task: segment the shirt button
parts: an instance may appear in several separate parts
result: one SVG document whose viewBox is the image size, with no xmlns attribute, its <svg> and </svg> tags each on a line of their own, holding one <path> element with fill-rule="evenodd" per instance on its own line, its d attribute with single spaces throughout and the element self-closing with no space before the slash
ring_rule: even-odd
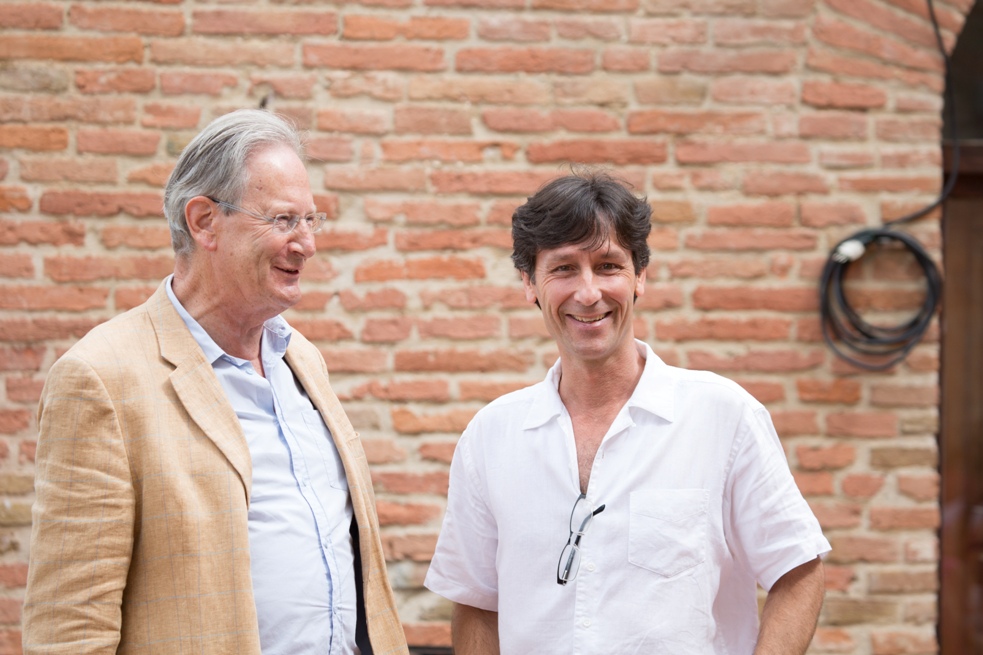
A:
<svg viewBox="0 0 983 655">
<path fill-rule="evenodd" d="M 595 565 L 592 563 L 588 563 L 586 567 L 586 569 L 590 572 L 596 571 L 595 570 Z"/>
<path fill-rule="evenodd" d="M 590 619 L 585 619 L 582 624 L 584 626 L 582 627 L 588 628 L 591 626 L 591 622 Z"/>
</svg>

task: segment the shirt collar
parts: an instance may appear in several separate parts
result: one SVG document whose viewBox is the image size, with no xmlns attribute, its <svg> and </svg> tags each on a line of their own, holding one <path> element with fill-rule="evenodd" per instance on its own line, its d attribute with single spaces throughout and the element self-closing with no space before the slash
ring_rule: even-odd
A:
<svg viewBox="0 0 983 655">
<path fill-rule="evenodd" d="M 639 352 L 645 359 L 645 365 L 638 383 L 627 403 L 628 408 L 637 408 L 655 415 L 669 422 L 674 421 L 675 370 L 663 362 L 645 342 L 634 340 Z M 561 372 L 561 360 L 558 359 L 548 372 L 544 381 L 539 388 L 523 424 L 523 429 L 534 429 L 561 415 L 564 409 L 558 390 Z"/>
<path fill-rule="evenodd" d="M 173 274 L 166 278 L 165 290 L 171 302 L 194 338 L 201 348 L 207 361 L 212 364 L 224 357 L 238 365 L 246 361 L 227 354 L 181 304 L 172 289 Z M 284 355 L 290 340 L 292 330 L 286 320 L 279 316 L 275 316 L 264 323 L 262 351 L 265 366 L 277 359 L 281 359 Z"/>
</svg>

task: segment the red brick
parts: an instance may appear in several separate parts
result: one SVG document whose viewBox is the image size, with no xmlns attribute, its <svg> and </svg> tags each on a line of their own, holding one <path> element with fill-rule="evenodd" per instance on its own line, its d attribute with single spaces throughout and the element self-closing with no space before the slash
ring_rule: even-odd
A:
<svg viewBox="0 0 983 655">
<path fill-rule="evenodd" d="M 661 110 L 650 110 L 632 111 L 628 113 L 627 122 L 628 132 L 632 134 L 729 134 L 763 134 L 766 129 L 766 122 L 763 115 L 755 112 L 669 111 Z"/>
<path fill-rule="evenodd" d="M 459 141 L 431 139 L 420 140 L 380 141 L 383 159 L 388 162 L 402 163 L 414 161 L 441 161 L 457 163 L 465 162 L 480 163 L 486 161 L 490 152 L 494 152 L 505 160 L 513 160 L 518 150 L 518 144 L 502 141 L 476 141 L 471 139 Z"/>
<path fill-rule="evenodd" d="M 406 560 L 420 562 L 429 562 L 432 558 L 436 545 L 437 535 L 413 534 L 397 535 L 386 535 L 383 539 L 383 551 L 388 562 Z"/>
<path fill-rule="evenodd" d="M 784 385 L 780 382 L 771 382 L 762 380 L 746 379 L 736 379 L 737 383 L 760 402 L 764 404 L 775 403 L 784 400 L 786 396 Z"/>
<path fill-rule="evenodd" d="M 805 104 L 823 108 L 850 109 L 871 109 L 882 108 L 886 105 L 887 99 L 886 93 L 883 89 L 867 85 L 843 83 L 814 81 L 804 81 L 802 89 L 802 99 Z"/>
<path fill-rule="evenodd" d="M 442 256 L 399 261 L 393 260 L 378 260 L 360 263 L 355 270 L 355 282 L 373 282 L 409 279 L 414 280 L 450 278 L 457 279 L 479 279 L 485 276 L 485 268 L 483 262 L 475 259 Z"/>
<path fill-rule="evenodd" d="M 169 229 L 165 226 L 146 226 L 115 225 L 105 227 L 101 232 L 101 241 L 107 248 L 112 249 L 122 247 L 146 250 L 152 250 L 166 248 L 171 245 L 171 238 Z"/>
<path fill-rule="evenodd" d="M 85 153 L 146 156 L 156 154 L 161 135 L 157 132 L 122 128 L 114 129 L 106 128 L 104 129 L 80 129 L 77 134 L 77 148 L 79 153 Z"/>
<path fill-rule="evenodd" d="M 339 292 L 339 298 L 344 309 L 349 312 L 368 311 L 379 309 L 403 309 L 406 305 L 406 295 L 398 289 L 383 289 L 371 291 L 366 291 L 362 296 L 354 291 L 346 289 Z"/>
<path fill-rule="evenodd" d="M 601 67 L 606 71 L 614 73 L 640 73 L 652 69 L 652 52 L 647 48 L 633 48 L 626 46 L 612 46 L 605 49 L 601 57 Z"/>
<path fill-rule="evenodd" d="M 85 227 L 82 223 L 43 221 L 6 221 L 0 220 L 0 244 L 7 245 L 15 245 L 21 243 L 26 243 L 34 245 L 42 244 L 61 245 L 83 245 L 85 237 Z"/>
<path fill-rule="evenodd" d="M 447 495 L 448 473 L 443 471 L 415 472 L 389 471 L 372 470 L 372 477 L 377 493 L 384 492 L 399 494 L 426 494 Z"/>
<path fill-rule="evenodd" d="M 347 162 L 352 160 L 355 154 L 353 140 L 349 137 L 334 136 L 326 138 L 322 137 L 309 139 L 306 144 L 306 154 L 309 160 L 315 162 Z"/>
<path fill-rule="evenodd" d="M 398 44 L 389 45 L 310 43 L 304 43 L 302 49 L 304 66 L 312 68 L 329 68 L 359 70 L 412 71 L 433 72 L 445 70 L 446 66 L 443 49 L 429 46 Z"/>
<path fill-rule="evenodd" d="M 459 434 L 465 429 L 476 412 L 472 409 L 453 409 L 446 411 L 426 414 L 422 414 L 406 408 L 393 408 L 391 414 L 393 429 L 400 434 L 445 433 Z"/>
<path fill-rule="evenodd" d="M 69 11 L 69 18 L 72 25 L 83 30 L 110 32 L 121 32 L 160 36 L 179 36 L 184 32 L 185 24 L 183 12 L 179 10 L 154 10 L 121 6 L 106 7 L 88 6 L 81 4 L 74 4 Z"/>
<path fill-rule="evenodd" d="M 604 163 L 618 165 L 643 164 L 654 164 L 666 162 L 667 156 L 667 146 L 664 141 L 633 139 L 607 139 L 603 140 L 581 139 L 530 143 L 527 149 L 527 158 L 532 164 L 558 162 Z"/>
<path fill-rule="evenodd" d="M 835 11 L 856 19 L 886 32 L 892 33 L 900 37 L 905 41 L 933 48 L 937 47 L 933 33 L 927 22 L 921 18 L 922 12 L 920 7 L 917 12 L 919 17 L 910 16 L 896 11 L 892 11 L 892 7 L 864 0 L 855 1 L 834 0 L 829 3 Z"/>
<path fill-rule="evenodd" d="M 815 193 L 820 194 L 825 194 L 829 192 L 829 184 L 823 176 L 809 173 L 789 173 L 774 171 L 751 171 L 744 176 L 744 189 L 747 194 L 756 195 L 781 195 Z"/>
<path fill-rule="evenodd" d="M 689 367 L 702 370 L 725 371 L 790 372 L 814 369 L 825 361 L 825 354 L 821 351 L 789 350 L 771 350 L 767 351 L 751 350 L 745 354 L 728 356 L 702 351 L 691 351 L 687 354 Z"/>
<path fill-rule="evenodd" d="M 187 129 L 194 128 L 200 123 L 201 108 L 182 104 L 146 103 L 144 107 L 144 114 L 140 123 L 142 127 L 170 129 Z"/>
<path fill-rule="evenodd" d="M 485 309 L 493 307 L 498 307 L 507 309 L 524 308 L 528 305 L 519 286 L 509 287 L 497 287 L 489 285 L 476 285 L 460 288 L 447 288 L 431 287 L 420 292 L 420 298 L 426 310 L 437 304 L 453 309 Z"/>
<path fill-rule="evenodd" d="M 887 64 L 934 72 L 940 71 L 942 65 L 934 48 L 929 49 L 907 44 L 892 38 L 875 35 L 843 20 L 819 15 L 812 26 L 813 36 L 820 42 L 838 48 L 878 59 Z"/>
<path fill-rule="evenodd" d="M 826 591 L 836 591 L 847 592 L 857 577 L 856 570 L 852 567 L 836 566 L 825 562 L 823 567 Z M 825 645 L 824 651 L 838 651 L 842 649 L 830 647 L 830 641 L 828 638 L 821 642 L 818 638 L 814 638 L 812 643 L 817 645 L 821 643 Z M 817 630 L 816 637 L 820 634 Z"/>
<path fill-rule="evenodd" d="M 832 549 L 826 557 L 829 562 L 844 564 L 869 563 L 886 563 L 899 562 L 901 558 L 901 552 L 898 541 L 892 538 L 867 535 L 830 535 L 829 539 Z"/>
<path fill-rule="evenodd" d="M 885 407 L 936 407 L 939 402 L 939 389 L 937 385 L 920 386 L 892 384 L 874 384 L 871 390 L 871 405 Z"/>
<path fill-rule="evenodd" d="M 663 51 L 658 60 L 658 70 L 663 73 L 678 73 L 687 72 L 703 74 L 729 74 L 740 73 L 785 74 L 791 73 L 796 68 L 796 53 L 790 50 L 755 49 L 726 50 L 722 49 L 710 50 L 670 49 Z"/>
<path fill-rule="evenodd" d="M 23 157 L 19 159 L 20 177 L 23 181 L 38 182 L 52 182 L 115 183 L 118 178 L 116 160 L 90 157 L 84 158 L 75 158 Z"/>
<path fill-rule="evenodd" d="M 34 276 L 34 268 L 33 259 L 31 255 L 27 253 L 14 253 L 6 252 L 0 259 L 0 277 L 9 278 L 30 278 Z M 0 224 L 0 233 L 1 235 L 5 224 Z"/>
<path fill-rule="evenodd" d="M 430 177 L 434 190 L 442 194 L 467 193 L 479 195 L 529 195 L 535 192 L 537 188 L 556 177 L 556 170 L 542 171 L 464 171 L 442 170 L 431 172 Z"/>
<path fill-rule="evenodd" d="M 98 216 L 112 216 L 122 213 L 137 217 L 156 217 L 162 215 L 162 198 L 160 194 L 151 192 L 95 192 L 66 190 L 45 192 L 40 198 L 40 208 L 42 212 L 55 215 Z"/>
<path fill-rule="evenodd" d="M 101 68 L 97 69 L 80 69 L 75 72 L 75 86 L 81 93 L 92 94 L 133 93 L 143 94 L 151 92 L 156 88 L 157 78 L 156 70 L 151 68 Z"/>
<path fill-rule="evenodd" d="M 534 384 L 539 380 L 497 381 L 461 380 L 458 384 L 460 400 L 478 400 L 488 402 L 508 393 Z"/>
<path fill-rule="evenodd" d="M 10 3 L 0 4 L 0 28 L 27 30 L 58 29 L 63 25 L 63 8 L 58 5 L 48 3 L 34 2 L 32 3 Z"/>
<path fill-rule="evenodd" d="M 447 402 L 450 398 L 449 385 L 446 380 L 428 380 L 407 378 L 401 380 L 371 381 L 354 389 L 350 396 L 354 398 L 362 398 L 367 395 L 377 399 L 400 402 L 422 401 L 427 402 Z"/>
<path fill-rule="evenodd" d="M 810 502 L 810 506 L 823 529 L 828 530 L 855 528 L 860 525 L 862 518 L 862 506 L 854 504 L 832 501 L 830 502 Z"/>
<path fill-rule="evenodd" d="M 108 36 L 92 37 L 32 34 L 17 35 L 7 34 L 0 42 L 0 59 L 30 59 L 64 61 L 94 61 L 118 63 L 132 62 L 141 63 L 143 59 L 143 42 L 140 37 L 130 36 L 106 37 Z"/>
<path fill-rule="evenodd" d="M 675 285 L 649 283 L 646 287 L 644 296 L 640 296 L 636 304 L 636 309 L 643 311 L 656 311 L 666 309 L 682 307 L 683 303 L 683 293 L 681 288 Z"/>
<path fill-rule="evenodd" d="M 881 141 L 901 143 L 935 142 L 939 139 L 942 125 L 939 119 L 882 118 L 875 121 L 875 134 Z"/>
<path fill-rule="evenodd" d="M 0 309 L 43 310 L 53 310 L 69 312 L 105 308 L 108 297 L 108 289 L 91 287 L 51 286 L 15 286 L 7 285 L 0 300 Z"/>
<path fill-rule="evenodd" d="M 25 409 L 0 409 L 0 434 L 14 434 L 27 428 L 30 424 L 33 411 Z"/>
<path fill-rule="evenodd" d="M 502 48 L 464 48 L 458 51 L 455 57 L 455 69 L 462 72 L 509 73 L 525 72 L 530 73 L 585 74 L 594 70 L 594 58 L 592 50 L 568 48 Z"/>
<path fill-rule="evenodd" d="M 550 22 L 545 20 L 524 20 L 505 15 L 482 18 L 476 24 L 476 33 L 482 40 L 489 41 L 537 42 L 549 41 L 552 33 L 552 28 Z"/>
<path fill-rule="evenodd" d="M 780 410 L 776 409 L 771 412 L 773 422 L 777 432 L 781 438 L 794 436 L 818 434 L 817 413 L 810 410 Z"/>
<path fill-rule="evenodd" d="M 676 279 L 693 278 L 724 278 L 729 280 L 738 279 L 749 279 L 760 278 L 768 273 L 767 263 L 760 259 L 748 260 L 738 260 L 731 258 L 709 258 L 685 259 L 669 262 L 668 266 L 671 276 Z"/>
<path fill-rule="evenodd" d="M 288 99 L 308 99 L 312 97 L 314 87 L 318 78 L 312 74 L 297 75 L 268 73 L 259 72 L 250 74 L 250 83 L 249 94 L 257 96 L 265 95 L 268 89 L 273 91 L 276 97 Z"/>
<path fill-rule="evenodd" d="M 452 230 L 406 230 L 396 233 L 395 246 L 397 250 L 408 252 L 430 250 L 469 250 L 486 247 L 496 247 L 507 251 L 511 250 L 511 236 L 509 231 L 497 228 L 490 229 Z"/>
<path fill-rule="evenodd" d="M 939 498 L 940 482 L 938 474 L 934 472 L 933 473 L 921 475 L 899 475 L 897 480 L 899 492 L 904 495 L 917 501 L 930 501 Z"/>
<path fill-rule="evenodd" d="M 878 412 L 840 412 L 827 415 L 826 420 L 827 434 L 834 436 L 846 436 L 870 438 L 881 438 L 897 436 L 898 432 L 898 418 L 894 413 Z"/>
<path fill-rule="evenodd" d="M 418 16 L 410 17 L 407 21 L 366 15 L 345 15 L 343 38 L 347 40 L 393 40 L 399 38 L 410 40 L 460 40 L 468 37 L 470 29 L 470 21 L 465 19 Z"/>
<path fill-rule="evenodd" d="M 934 627 L 917 632 L 913 630 L 880 630 L 872 632 L 870 636 L 871 650 L 871 655 L 934 655 L 939 652 L 939 646 Z"/>
<path fill-rule="evenodd" d="M 869 119 L 864 115 L 853 113 L 830 111 L 811 114 L 800 114 L 799 119 L 799 136 L 807 139 L 842 140 L 861 141 L 869 131 Z M 871 153 L 865 153 L 868 157 Z"/>
<path fill-rule="evenodd" d="M 44 257 L 45 274 L 51 279 L 57 282 L 83 282 L 107 279 L 127 280 L 125 279 L 154 280 L 161 279 L 173 271 L 173 258 L 169 256 L 151 256 L 109 257 L 53 255 Z"/>
<path fill-rule="evenodd" d="M 295 64 L 295 44 L 285 42 L 241 41 L 203 38 L 199 36 L 193 37 L 154 40 L 150 42 L 149 61 L 158 64 L 182 64 L 191 66 L 214 67 L 228 66 L 232 67 L 259 66 L 291 67 Z"/>
<path fill-rule="evenodd" d="M 595 109 L 575 109 L 559 109 L 552 111 L 550 115 L 556 127 L 571 132 L 611 132 L 620 130 L 621 124 L 620 117 L 613 113 Z"/>
<path fill-rule="evenodd" d="M 531 7 L 537 10 L 546 10 L 599 13 L 604 12 L 635 12 L 639 7 L 639 0 L 532 0 Z"/>
<path fill-rule="evenodd" d="M 42 318 L 22 318 L 0 319 L 0 341 L 13 341 L 29 343 L 36 343 L 54 339 L 77 339 L 82 337 L 95 326 L 105 319 L 79 318 Z"/>
<path fill-rule="evenodd" d="M 733 104 L 770 106 L 775 105 L 794 105 L 797 100 L 797 86 L 792 80 L 775 80 L 764 78 L 737 76 L 729 76 L 725 78 L 715 80 L 711 83 L 710 90 L 711 96 L 716 102 Z"/>
<path fill-rule="evenodd" d="M 573 40 L 596 39 L 602 41 L 620 41 L 624 36 L 623 22 L 619 19 L 613 18 L 607 18 L 597 15 L 582 17 L 560 18 L 553 19 L 553 26 L 559 38 Z"/>
<path fill-rule="evenodd" d="M 18 589 L 26 587 L 27 576 L 28 572 L 28 566 L 26 562 L 20 563 L 13 562 L 0 565 L 0 586 L 6 589 Z"/>
<path fill-rule="evenodd" d="M 768 20 L 735 18 L 720 18 L 713 21 L 713 42 L 718 46 L 748 46 L 752 45 L 769 46 L 777 44 L 792 45 L 801 45 L 806 42 L 807 26 L 801 22 L 792 22 Z"/>
<path fill-rule="evenodd" d="M 40 123 L 67 122 L 98 123 L 106 124 L 134 122 L 137 113 L 135 100 L 131 98 L 77 97 L 70 98 L 41 96 L 28 97 L 20 96 L 8 96 L 0 105 L 0 120 L 11 122 L 36 122 Z"/>
<path fill-rule="evenodd" d="M 834 491 L 833 486 L 833 478 L 831 473 L 823 471 L 821 472 L 792 472 L 796 485 L 804 496 L 826 496 L 833 495 Z"/>
<path fill-rule="evenodd" d="M 34 462 L 36 455 L 36 441 L 26 440 L 28 439 L 22 439 L 19 446 L 18 461 L 20 464 L 24 464 L 28 462 Z"/>
<path fill-rule="evenodd" d="M 807 470 L 830 469 L 840 469 L 850 465 L 856 460 L 856 449 L 851 445 L 843 443 L 837 443 L 829 446 L 797 446 L 796 451 L 796 456 L 800 467 Z"/>
<path fill-rule="evenodd" d="M 44 151 L 65 150 L 68 145 L 68 130 L 63 127 L 57 127 L 30 125 L 0 125 L 0 148 L 7 149 L 21 149 L 37 151 Z M 0 49 L 2 49 L 3 40 L 0 40 Z M 6 36 L 5 39 L 12 37 Z"/>
<path fill-rule="evenodd" d="M 325 168 L 324 186 L 328 189 L 343 191 L 401 191 L 405 192 L 424 191 L 426 187 L 426 172 L 417 167 L 381 167 L 375 168 L 363 167 L 333 167 Z"/>
<path fill-rule="evenodd" d="M 396 133 L 470 135 L 472 131 L 469 110 L 439 107 L 432 107 L 408 105 L 396 107 L 393 114 L 394 129 Z"/>
<path fill-rule="evenodd" d="M 511 108 L 494 108 L 484 110 L 481 115 L 482 120 L 489 129 L 501 132 L 514 132 L 523 133 L 552 131 L 555 126 L 553 114 L 541 109 Z"/>
<path fill-rule="evenodd" d="M 392 122 L 389 111 L 368 109 L 350 110 L 330 108 L 319 110 L 317 114 L 317 126 L 319 130 L 333 132 L 341 132 L 371 135 L 381 135 L 390 131 Z"/>
<path fill-rule="evenodd" d="M 540 104 L 544 95 L 552 94 L 552 87 L 537 79 L 518 79 L 503 76 L 499 77 L 486 75 L 478 76 L 418 76 L 409 80 L 408 96 L 410 100 L 418 101 L 425 100 L 429 101 L 440 100 L 486 104 L 529 105 Z"/>
<path fill-rule="evenodd" d="M 870 498 L 877 494 L 883 486 L 884 482 L 884 476 L 877 474 L 853 473 L 844 477 L 841 483 L 842 492 L 846 495 L 853 498 Z"/>
<path fill-rule="evenodd" d="M 803 226 L 820 228 L 838 225 L 859 225 L 867 222 L 863 207 L 855 203 L 846 202 L 803 201 L 800 206 L 800 219 Z"/>
<path fill-rule="evenodd" d="M 532 364 L 533 354 L 527 351 L 518 351 L 513 349 L 484 351 L 451 349 L 453 350 L 408 350 L 400 351 L 395 354 L 395 370 L 400 371 L 433 372 L 524 371 Z"/>
<path fill-rule="evenodd" d="M 673 76 L 660 76 L 652 78 L 641 79 L 634 82 L 635 95 L 639 104 L 646 105 L 700 105 L 704 100 L 707 94 L 707 84 L 702 81 L 686 78 L 677 78 Z"/>
<path fill-rule="evenodd" d="M 313 341 L 338 341 L 352 338 L 354 335 L 351 329 L 340 321 L 331 319 L 292 317 L 291 325 L 307 338 Z"/>
<path fill-rule="evenodd" d="M 0 212 L 9 212 L 14 211 L 21 212 L 25 212 L 31 209 L 33 203 L 26 188 L 21 186 L 8 186 L 0 185 Z"/>
<path fill-rule="evenodd" d="M 127 181 L 141 183 L 155 187 L 160 188 L 164 187 L 168 178 L 174 167 L 174 163 L 160 162 L 132 168 L 127 175 Z"/>
<path fill-rule="evenodd" d="M 441 508 L 433 504 L 415 503 L 399 503 L 382 500 L 378 500 L 376 506 L 380 526 L 403 525 L 418 525 L 427 523 L 441 515 Z"/>
<path fill-rule="evenodd" d="M 719 340 L 723 341 L 742 340 L 762 341 L 785 340 L 789 336 L 791 321 L 787 319 L 757 318 L 735 318 L 706 316 L 702 318 L 694 319 L 675 318 L 671 319 L 660 319 L 655 322 L 656 338 L 661 341 Z"/>
<path fill-rule="evenodd" d="M 628 23 L 628 42 L 633 43 L 651 45 L 699 44 L 708 42 L 709 27 L 705 19 L 645 18 L 631 18 Z"/>
<path fill-rule="evenodd" d="M 797 312 L 814 310 L 818 305 L 817 296 L 814 289 L 790 287 L 761 288 L 751 287 L 720 287 L 700 286 L 693 291 L 692 300 L 694 307 L 704 310 L 757 310 L 762 309 Z"/>
<path fill-rule="evenodd" d="M 814 379 L 798 379 L 796 383 L 799 398 L 802 402 L 813 403 L 856 404 L 861 399 L 861 386 L 858 381 L 849 379 L 820 380 Z"/>
<path fill-rule="evenodd" d="M 420 320 L 417 325 L 419 336 L 424 339 L 443 338 L 467 340 L 501 337 L 501 319 L 496 316 L 478 316 L 457 316 L 453 318 L 439 318 Z"/>
<path fill-rule="evenodd" d="M 332 227 L 316 235 L 316 246 L 319 251 L 347 252 L 368 250 L 385 246 L 388 240 L 389 231 L 381 228 L 368 231 L 363 229 L 357 230 L 345 230 L 338 228 Z"/>
<path fill-rule="evenodd" d="M 147 286 L 129 287 L 118 287 L 113 294 L 115 308 L 119 311 L 125 311 L 146 302 L 155 291 L 157 286 Z"/>
<path fill-rule="evenodd" d="M 880 531 L 903 530 L 934 530 L 938 528 L 940 523 L 939 507 L 909 507 L 870 507 L 870 525 L 872 529 Z"/>
<path fill-rule="evenodd" d="M 36 371 L 40 369 L 45 353 L 44 348 L 34 348 L 18 346 L 12 347 L 0 347 L 0 371 Z"/>
<path fill-rule="evenodd" d="M 451 636 L 451 627 L 449 622 L 433 622 L 409 623 L 405 621 L 402 624 L 407 643 L 417 645 L 425 646 L 450 647 L 452 643 Z"/>
<path fill-rule="evenodd" d="M 941 95 L 943 89 L 942 76 L 910 70 L 899 70 L 897 65 L 858 58 L 854 56 L 833 54 L 835 52 L 814 47 L 808 51 L 806 62 L 808 69 L 840 75 L 847 75 L 852 78 L 883 80 L 891 80 L 900 79 L 909 86 L 913 87 L 918 86 L 935 91 Z"/>
<path fill-rule="evenodd" d="M 231 73 L 224 73 L 210 72 L 206 73 L 190 72 L 171 72 L 165 71 L 160 73 L 160 83 L 161 91 L 167 95 L 196 94 L 219 96 L 228 88 L 235 88 L 239 82 L 239 77 Z"/>
<path fill-rule="evenodd" d="M 412 319 L 405 317 L 394 317 L 390 318 L 371 318 L 366 321 L 360 335 L 362 341 L 368 343 L 392 343 L 407 339 L 410 335 L 413 325 Z"/>
<path fill-rule="evenodd" d="M 405 461 L 406 457 L 406 451 L 396 444 L 395 440 L 387 439 L 362 439 L 361 442 L 369 464 L 387 464 Z"/>
<path fill-rule="evenodd" d="M 823 168 L 834 169 L 871 168 L 875 166 L 875 158 L 873 153 L 865 150 L 856 149 L 822 148 L 819 152 L 819 163 Z"/>
<path fill-rule="evenodd" d="M 720 205 L 707 208 L 707 224 L 715 225 L 743 226 L 748 225 L 772 227 L 787 227 L 793 224 L 795 216 L 795 206 L 789 203 L 778 201 L 768 201 L 764 202 L 733 205 Z"/>
<path fill-rule="evenodd" d="M 630 81 L 621 79 L 617 76 L 609 76 L 600 78 L 594 77 L 563 77 L 555 79 L 550 92 L 557 103 L 563 105 L 614 106 L 620 106 L 625 105 L 633 101 Z"/>
<path fill-rule="evenodd" d="M 239 8 L 232 9 L 198 9 L 193 12 L 192 31 L 197 34 L 220 35 L 250 34 L 271 35 L 335 35 L 338 28 L 337 14 L 332 11 L 307 11 L 272 9 L 256 10 Z"/>
</svg>

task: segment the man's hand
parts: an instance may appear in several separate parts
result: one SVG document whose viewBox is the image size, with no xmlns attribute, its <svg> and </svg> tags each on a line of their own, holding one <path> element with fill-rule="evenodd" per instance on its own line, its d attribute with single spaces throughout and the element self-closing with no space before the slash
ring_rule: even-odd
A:
<svg viewBox="0 0 983 655">
<path fill-rule="evenodd" d="M 822 561 L 818 557 L 789 571 L 775 583 L 768 594 L 763 609 L 758 641 L 753 655 L 802 655 L 806 652 L 815 631 L 825 592 L 825 580 Z"/>
<path fill-rule="evenodd" d="M 452 642 L 455 655 L 498 655 L 500 651 L 497 619 L 498 613 L 472 607 L 467 605 L 455 604 L 452 619 Z"/>
</svg>

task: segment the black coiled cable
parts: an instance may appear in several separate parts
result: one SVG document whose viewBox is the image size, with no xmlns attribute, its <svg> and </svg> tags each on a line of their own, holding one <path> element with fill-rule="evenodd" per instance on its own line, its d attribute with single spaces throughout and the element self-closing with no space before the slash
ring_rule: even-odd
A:
<svg viewBox="0 0 983 655">
<path fill-rule="evenodd" d="M 944 47 L 932 0 L 927 0 L 929 13 L 944 66 L 945 91 L 953 137 L 952 172 L 938 198 L 928 206 L 884 224 L 881 228 L 862 230 L 838 243 L 826 261 L 820 280 L 820 315 L 823 338 L 836 355 L 855 366 L 868 370 L 885 370 L 900 362 L 921 341 L 931 322 L 941 297 L 941 278 L 937 266 L 919 242 L 909 234 L 890 228 L 924 216 L 941 205 L 952 191 L 958 175 L 959 159 L 959 145 L 956 133 L 956 118 L 949 59 Z M 927 286 L 925 297 L 921 307 L 915 316 L 901 324 L 893 326 L 876 326 L 865 321 L 847 300 L 843 287 L 846 270 L 866 252 L 871 245 L 881 245 L 898 241 L 909 250 L 921 267 Z"/>
</svg>

